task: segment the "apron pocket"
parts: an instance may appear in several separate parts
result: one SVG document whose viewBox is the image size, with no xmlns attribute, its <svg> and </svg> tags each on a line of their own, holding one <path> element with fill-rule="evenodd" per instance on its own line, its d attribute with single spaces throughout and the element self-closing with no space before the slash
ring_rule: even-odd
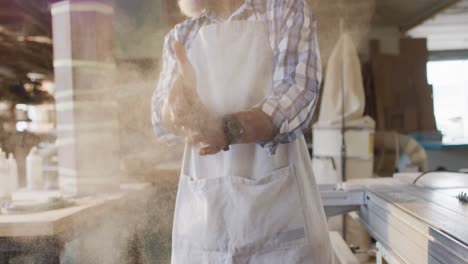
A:
<svg viewBox="0 0 468 264">
<path fill-rule="evenodd" d="M 179 193 L 174 230 L 175 245 L 182 244 L 191 248 L 210 251 L 227 252 L 239 254 L 249 254 L 250 251 L 255 252 L 267 251 L 287 247 L 305 245 L 308 240 L 304 214 L 296 176 L 292 165 L 273 172 L 257 181 L 241 177 L 234 176 L 199 180 L 193 180 L 188 176 L 183 176 L 179 188 Z"/>
</svg>

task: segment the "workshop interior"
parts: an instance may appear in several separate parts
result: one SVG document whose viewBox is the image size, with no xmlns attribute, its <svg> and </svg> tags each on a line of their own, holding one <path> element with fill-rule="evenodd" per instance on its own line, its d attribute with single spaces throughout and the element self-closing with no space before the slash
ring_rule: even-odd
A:
<svg viewBox="0 0 468 264">
<path fill-rule="evenodd" d="M 0 0 L 0 264 L 59 263 L 171 263 L 172 228 L 184 146 L 183 142 L 166 144 L 155 137 L 151 122 L 151 99 L 161 71 L 165 35 L 176 25 L 187 19 L 180 10 L 176 0 Z M 468 0 L 306 0 L 317 22 L 318 43 L 323 71 L 319 100 L 312 119 L 304 134 L 311 162 L 327 221 L 336 264 L 468 264 Z"/>
</svg>

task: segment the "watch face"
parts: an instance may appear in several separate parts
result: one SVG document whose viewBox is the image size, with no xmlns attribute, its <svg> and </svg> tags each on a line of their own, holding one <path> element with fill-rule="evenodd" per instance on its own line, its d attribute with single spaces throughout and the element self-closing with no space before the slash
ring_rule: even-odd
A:
<svg viewBox="0 0 468 264">
<path fill-rule="evenodd" d="M 227 116 L 225 120 L 225 129 L 226 135 L 231 144 L 239 142 L 243 135 L 244 131 L 244 129 L 238 119 L 234 116 Z"/>
</svg>

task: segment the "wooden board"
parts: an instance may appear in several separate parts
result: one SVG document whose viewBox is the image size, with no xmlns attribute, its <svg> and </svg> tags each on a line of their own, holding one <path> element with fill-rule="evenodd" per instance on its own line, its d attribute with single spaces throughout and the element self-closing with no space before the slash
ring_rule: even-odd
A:
<svg viewBox="0 0 468 264">
<path fill-rule="evenodd" d="M 373 188 L 369 188 L 371 192 L 381 197 L 390 203 L 393 204 L 414 217 L 423 221 L 430 225 L 434 228 L 442 231 L 468 246 L 468 205 L 463 205 L 454 197 L 432 190 L 425 189 L 410 185 L 395 187 L 390 186 Z"/>
<path fill-rule="evenodd" d="M 468 264 L 468 247 L 462 244 L 429 225 L 425 222 L 402 210 L 397 206 L 374 194 L 369 191 L 367 204 L 361 208 L 358 219 L 370 231 L 371 235 L 391 251 L 393 256 L 401 260 L 401 263 L 407 263 L 430 264 L 438 263 L 451 264 Z"/>
<path fill-rule="evenodd" d="M 67 233 L 79 232 L 79 230 L 99 221 L 103 219 L 113 211 L 118 208 L 121 203 L 149 187 L 149 184 L 130 184 L 122 186 L 121 191 L 113 194 L 105 194 L 74 199 L 77 205 L 68 208 L 44 212 L 28 214 L 4 215 L 0 215 L 0 237 L 23 237 L 52 236 L 61 235 Z"/>
<path fill-rule="evenodd" d="M 377 125 L 377 130 L 396 131 L 402 133 L 407 133 L 429 131 L 437 131 L 434 114 L 432 94 L 432 88 L 427 82 L 427 72 L 426 67 L 428 55 L 425 39 L 416 39 L 404 38 L 400 40 L 400 53 L 396 55 L 385 54 L 380 51 L 380 43 L 376 40 L 372 40 L 370 44 L 370 59 L 372 67 L 372 74 L 373 86 L 375 90 L 375 102 L 370 102 L 370 104 L 375 104 L 376 119 Z"/>
<path fill-rule="evenodd" d="M 330 232 L 330 237 L 333 248 L 338 264 L 357 264 L 361 263 L 359 261 L 353 253 L 346 242 L 338 232 Z"/>
<path fill-rule="evenodd" d="M 386 179 L 376 179 L 349 183 L 355 186 L 363 186 L 365 194 L 365 203 L 360 209 L 358 217 L 355 213 L 355 219 L 360 221 L 370 232 L 372 236 L 380 242 L 387 248 L 391 250 L 393 255 L 406 263 L 431 264 L 435 263 L 454 264 L 468 264 L 468 206 L 460 203 L 455 196 L 463 189 L 451 189 L 437 190 L 424 188 L 402 182 L 391 178 Z"/>
</svg>

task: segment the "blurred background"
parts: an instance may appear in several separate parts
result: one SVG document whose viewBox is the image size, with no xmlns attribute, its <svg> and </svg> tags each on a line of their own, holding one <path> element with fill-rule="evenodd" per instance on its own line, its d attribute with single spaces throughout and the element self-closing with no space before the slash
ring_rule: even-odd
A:
<svg viewBox="0 0 468 264">
<path fill-rule="evenodd" d="M 62 242 L 51 254 L 62 263 L 169 263 L 172 214 L 183 145 L 163 145 L 154 138 L 151 126 L 150 99 L 158 80 L 164 36 L 172 27 L 187 18 L 180 15 L 176 0 L 1 0 L 0 5 L 0 146 L 5 153 L 12 153 L 17 165 L 16 186 L 9 196 L 26 197 L 23 210 L 38 210 L 38 205 L 49 210 L 51 196 L 66 202 L 79 197 L 94 197 L 98 194 L 120 193 L 125 184 L 133 186 L 128 193 L 138 192 L 141 196 L 124 196 L 115 207 L 103 205 L 91 215 L 79 216 L 80 221 L 51 220 L 52 226 L 61 230 L 79 223 L 113 233 L 119 233 L 118 238 L 106 235 L 104 239 L 80 225 L 75 228 L 73 238 L 59 239 L 57 234 L 34 232 L 19 235 L 12 231 L 21 220 L 4 210 L 0 217 L 0 257 L 15 263 L 35 263 L 34 250 L 1 250 L 2 245 L 26 245 L 38 237 L 50 236 Z M 461 171 L 468 167 L 468 0 L 307 0 L 318 22 L 318 31 L 326 88 L 328 63 L 333 63 L 333 51 L 345 33 L 349 35 L 358 55 L 364 99 L 359 103 L 365 104 L 364 119 L 350 125 L 351 134 L 342 133 L 341 124 L 328 124 L 319 118 L 320 106 L 335 99 L 323 96 L 314 121 L 306 135 L 318 181 L 324 183 L 348 180 L 357 175 L 361 178 L 390 177 L 397 172 L 417 172 L 434 170 Z M 109 216 L 116 212 L 108 208 L 116 208 L 126 217 L 118 217 L 122 222 L 108 227 Z M 349 154 L 339 153 L 343 136 L 348 144 Z M 31 223 L 42 223 L 49 215 L 31 216 Z M 28 163 L 28 157 L 40 157 L 40 166 L 33 162 Z M 126 242 L 108 245 L 108 241 L 119 239 Z M 87 206 L 87 201 L 73 200 L 75 204 Z M 29 185 L 34 177 L 39 178 L 39 184 Z M 0 175 L 4 187 L 8 184 L 5 176 Z M 37 204 L 44 196 L 48 202 Z M 339 166 L 343 160 L 348 160 L 346 166 Z M 10 209 L 22 210 L 21 205 Z M 122 254 L 111 254 L 116 249 Z M 16 243 L 19 238 L 28 240 Z"/>
</svg>

